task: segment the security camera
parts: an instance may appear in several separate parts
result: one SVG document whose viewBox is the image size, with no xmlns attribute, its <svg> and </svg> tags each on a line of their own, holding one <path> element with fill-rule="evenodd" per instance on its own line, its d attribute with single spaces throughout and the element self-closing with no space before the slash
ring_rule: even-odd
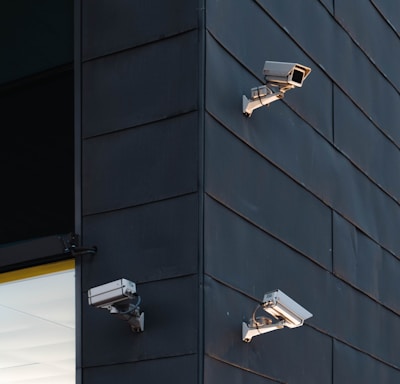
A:
<svg viewBox="0 0 400 384">
<path fill-rule="evenodd" d="M 90 305 L 102 308 L 107 308 L 121 302 L 132 299 L 136 294 L 136 285 L 135 283 L 123 278 L 122 278 L 115 281 L 108 283 L 89 289 L 88 294 L 88 300 Z"/>
<path fill-rule="evenodd" d="M 280 62 L 270 61 L 265 61 L 263 72 L 266 83 L 288 86 L 301 87 L 305 79 L 311 71 L 311 69 L 303 65 L 295 63 Z"/>
<path fill-rule="evenodd" d="M 252 337 L 286 327 L 290 328 L 294 328 L 302 326 L 305 320 L 313 316 L 313 315 L 283 292 L 278 289 L 273 291 L 266 293 L 261 304 L 257 306 L 249 323 L 242 322 L 242 340 L 246 342 L 251 342 Z M 271 319 L 264 317 L 256 317 L 255 314 L 260 307 L 278 321 L 273 323 Z"/>
<path fill-rule="evenodd" d="M 110 313 L 126 321 L 130 324 L 132 330 L 136 332 L 143 331 L 144 329 L 144 312 L 141 313 L 139 305 L 142 299 L 136 293 L 136 283 L 123 278 L 117 280 L 89 289 L 88 294 L 88 299 L 89 305 L 99 308 L 107 309 Z M 136 299 L 136 303 L 132 303 L 132 299 Z"/>
<path fill-rule="evenodd" d="M 301 87 L 304 81 L 311 72 L 311 68 L 295 63 L 269 61 L 265 61 L 263 71 L 264 77 L 266 84 L 261 86 L 252 88 L 251 91 L 251 97 L 250 101 L 244 94 L 242 98 L 242 111 L 245 116 L 250 117 L 253 111 L 261 106 L 268 105 L 272 102 L 283 98 L 286 91 L 287 91 L 296 87 Z"/>
</svg>

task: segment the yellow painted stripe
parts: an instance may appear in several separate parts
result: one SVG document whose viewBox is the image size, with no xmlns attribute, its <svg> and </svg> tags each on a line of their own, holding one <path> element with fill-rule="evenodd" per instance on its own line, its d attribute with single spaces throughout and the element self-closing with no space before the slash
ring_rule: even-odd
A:
<svg viewBox="0 0 400 384">
<path fill-rule="evenodd" d="M 10 272 L 0 273 L 0 283 L 2 283 L 34 277 L 47 274 L 58 272 L 75 268 L 75 259 L 70 259 L 57 262 L 45 264 L 33 267 L 12 271 Z"/>
</svg>

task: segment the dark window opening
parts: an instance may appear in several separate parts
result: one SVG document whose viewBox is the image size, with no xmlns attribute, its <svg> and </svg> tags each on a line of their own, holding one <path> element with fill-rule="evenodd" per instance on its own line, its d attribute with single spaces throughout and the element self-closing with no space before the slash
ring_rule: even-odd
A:
<svg viewBox="0 0 400 384">
<path fill-rule="evenodd" d="M 2 57 L 0 64 L 0 113 L 2 138 L 0 142 L 1 160 L 1 193 L 0 244 L 8 243 L 74 231 L 74 126 L 73 31 L 73 1 L 69 0 L 45 1 L 33 2 L 29 0 L 2 1 L 0 14 Z"/>
<path fill-rule="evenodd" d="M 72 65 L 61 69 L 43 73 L 15 84 L 0 88 L 0 105 L 2 125 L 1 156 L 2 193 L 0 223 L 0 244 L 60 233 L 72 232 L 74 223 L 74 147 L 73 74 Z"/>
</svg>

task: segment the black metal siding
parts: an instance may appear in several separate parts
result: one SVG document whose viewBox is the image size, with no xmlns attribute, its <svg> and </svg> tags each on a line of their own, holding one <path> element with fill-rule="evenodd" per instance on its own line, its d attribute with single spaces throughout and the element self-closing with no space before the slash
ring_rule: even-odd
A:
<svg viewBox="0 0 400 384">
<path fill-rule="evenodd" d="M 112 380 L 152 382 L 161 381 L 179 383 L 196 382 L 199 374 L 198 335 L 198 285 L 199 233 L 198 160 L 198 38 L 196 5 L 188 1 L 177 1 L 172 5 L 160 1 L 144 2 L 114 1 L 82 1 L 82 115 L 82 229 L 84 242 L 96 244 L 98 249 L 96 256 L 82 259 L 82 326 L 82 345 L 81 358 L 83 383 L 103 383 Z M 127 324 L 110 316 L 106 311 L 87 306 L 87 289 L 123 277 L 135 281 L 145 315 L 145 333 L 133 334 Z"/>
<path fill-rule="evenodd" d="M 205 268 L 206 277 L 206 379 L 218 376 L 223 383 L 225 366 L 237 371 L 235 377 L 240 382 L 337 383 L 349 382 L 366 383 L 399 381 L 400 361 L 396 350 L 400 311 L 397 284 L 400 271 L 398 226 L 400 217 L 398 198 L 399 130 L 399 98 L 397 62 L 400 57 L 399 37 L 390 7 L 372 1 L 358 4 L 341 1 L 270 2 L 272 1 L 240 1 L 234 8 L 229 1 L 208 2 L 206 130 Z M 254 338 L 249 345 L 240 341 L 240 319 L 247 320 L 265 291 L 281 288 L 314 314 L 301 329 L 280 331 Z M 264 60 L 297 62 L 312 67 L 312 73 L 301 88 L 289 91 L 283 100 L 255 111 L 250 119 L 241 116 L 241 95 L 250 95 L 250 88 L 261 84 Z M 220 362 L 211 365 L 209 359 Z"/>
<path fill-rule="evenodd" d="M 383 383 L 400 381 L 400 365 L 397 344 L 400 315 L 398 280 L 400 271 L 399 202 L 399 76 L 396 66 L 400 53 L 398 27 L 393 13 L 397 8 L 382 1 L 365 1 L 362 5 L 339 1 L 291 1 L 241 0 L 233 5 L 230 0 L 206 1 L 206 29 L 202 31 L 202 3 L 177 0 L 167 7 L 163 1 L 154 1 L 139 7 L 138 3 L 120 0 L 113 2 L 82 1 L 82 182 L 83 232 L 85 243 L 98 245 L 98 255 L 82 260 L 82 351 L 83 381 L 101 383 L 112 377 L 146 382 L 203 383 Z M 246 321 L 265 292 L 279 287 L 315 315 L 299 329 L 286 329 L 254 338 L 249 344 L 241 341 L 241 321 Z M 121 277 L 134 280 L 142 297 L 146 320 L 144 334 L 132 335 L 128 326 L 85 304 L 88 288 Z M 250 96 L 250 88 L 261 84 L 264 60 L 297 62 L 311 67 L 313 71 L 302 87 L 288 92 L 282 100 L 255 111 L 249 119 L 242 115 L 242 95 Z"/>
</svg>

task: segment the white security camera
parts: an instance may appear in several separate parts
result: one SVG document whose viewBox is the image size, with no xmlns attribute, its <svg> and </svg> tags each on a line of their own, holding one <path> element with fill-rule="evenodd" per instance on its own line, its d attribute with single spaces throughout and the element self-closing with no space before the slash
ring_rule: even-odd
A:
<svg viewBox="0 0 400 384">
<path fill-rule="evenodd" d="M 251 342 L 252 337 L 286 327 L 291 328 L 302 326 L 305 320 L 313 316 L 312 314 L 288 296 L 278 289 L 273 291 L 266 293 L 261 304 L 257 306 L 249 323 L 242 322 L 242 340 L 246 342 Z M 264 317 L 256 317 L 255 314 L 260 307 L 272 316 L 279 321 L 273 323 L 271 319 Z"/>
<path fill-rule="evenodd" d="M 284 86 L 288 86 L 301 87 L 305 78 L 308 76 L 311 71 L 311 69 L 303 65 L 295 63 L 291 63 L 270 61 L 265 61 L 263 72 L 266 83 L 275 84 L 283 84 Z"/>
<path fill-rule="evenodd" d="M 90 305 L 102 308 L 108 308 L 119 302 L 129 300 L 133 298 L 136 294 L 136 285 L 135 283 L 123 278 L 121 279 L 92 288 L 88 291 L 88 300 Z"/>
<path fill-rule="evenodd" d="M 250 101 L 244 94 L 242 98 L 242 110 L 244 115 L 248 117 L 252 114 L 253 110 L 272 102 L 283 98 L 285 92 L 296 87 L 301 87 L 304 81 L 311 72 L 311 68 L 295 63 L 269 61 L 265 61 L 263 71 L 264 77 L 266 84 L 262 86 L 256 87 L 251 89 L 251 97 Z"/>
<path fill-rule="evenodd" d="M 132 330 L 136 332 L 143 331 L 144 329 L 144 312 L 141 313 L 139 305 L 142 299 L 136 294 L 136 284 L 133 282 L 123 278 L 89 289 L 88 294 L 88 301 L 90 305 L 99 308 L 103 308 L 109 310 L 109 312 L 126 321 L 130 324 Z M 136 303 L 132 303 L 132 299 L 136 299 Z"/>
</svg>

